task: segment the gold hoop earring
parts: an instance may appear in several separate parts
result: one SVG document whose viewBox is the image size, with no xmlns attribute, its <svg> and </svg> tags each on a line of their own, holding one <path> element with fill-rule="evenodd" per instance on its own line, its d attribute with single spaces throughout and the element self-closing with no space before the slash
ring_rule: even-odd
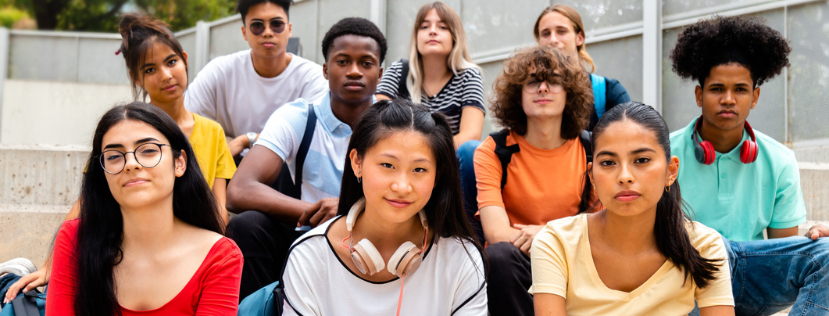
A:
<svg viewBox="0 0 829 316">
<path fill-rule="evenodd" d="M 667 186 L 666 187 L 666 192 L 668 192 L 669 193 L 671 189 L 671 186 L 669 185 Z"/>
</svg>

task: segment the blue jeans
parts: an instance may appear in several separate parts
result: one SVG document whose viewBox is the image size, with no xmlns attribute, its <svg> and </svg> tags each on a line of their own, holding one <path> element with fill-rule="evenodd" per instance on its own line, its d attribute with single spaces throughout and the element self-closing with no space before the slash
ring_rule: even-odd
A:
<svg viewBox="0 0 829 316">
<path fill-rule="evenodd" d="M 771 315 L 792 305 L 789 315 L 829 315 L 829 261 L 829 238 L 821 238 L 815 241 L 805 237 L 790 237 L 785 238 L 743 242 L 726 242 L 731 272 L 736 315 Z"/>
<path fill-rule="evenodd" d="M 12 273 L 8 273 L 0 277 L 0 309 L 6 304 L 3 304 L 3 299 L 10 286 L 22 277 Z"/>
<path fill-rule="evenodd" d="M 728 254 L 732 280 L 732 289 L 735 302 L 735 315 L 772 315 L 792 305 L 789 315 L 829 315 L 829 251 L 829 238 L 821 238 L 815 241 L 805 237 L 789 237 L 783 238 L 755 241 L 739 242 L 724 240 Z M 700 315 L 697 308 L 690 315 Z"/>
<path fill-rule="evenodd" d="M 474 215 L 477 211 L 477 191 L 473 160 L 475 151 L 481 142 L 477 140 L 470 140 L 460 145 L 456 152 L 459 162 L 459 168 L 464 207 L 467 218 L 475 234 L 482 246 L 484 242 L 484 237 L 481 222 L 475 219 Z"/>
</svg>

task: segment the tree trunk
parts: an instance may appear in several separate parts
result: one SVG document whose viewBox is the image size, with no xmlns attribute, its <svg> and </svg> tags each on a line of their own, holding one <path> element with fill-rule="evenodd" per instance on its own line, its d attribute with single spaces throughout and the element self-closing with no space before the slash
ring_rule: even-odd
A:
<svg viewBox="0 0 829 316">
<path fill-rule="evenodd" d="M 57 26 L 58 21 L 57 18 L 58 14 L 65 8 L 69 1 L 70 0 L 32 0 L 36 20 L 38 29 L 45 30 L 54 30 Z"/>
</svg>

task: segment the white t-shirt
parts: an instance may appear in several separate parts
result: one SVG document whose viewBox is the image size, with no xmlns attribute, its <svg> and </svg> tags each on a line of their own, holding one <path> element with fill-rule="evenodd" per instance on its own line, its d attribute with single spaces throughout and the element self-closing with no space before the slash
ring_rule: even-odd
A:
<svg viewBox="0 0 829 316">
<path fill-rule="evenodd" d="M 337 217 L 311 230 L 293 243 L 283 275 L 286 297 L 283 307 L 283 315 L 395 315 L 401 286 L 399 278 L 380 283 L 367 281 L 348 269 L 333 250 L 336 245 L 330 244 L 326 236 L 330 225 L 341 217 Z M 487 299 L 484 269 L 481 252 L 469 241 L 462 242 L 455 238 L 440 238 L 437 243 L 433 243 L 427 251 L 423 262 L 413 275 L 405 279 L 400 315 L 487 315 Z"/>
<path fill-rule="evenodd" d="M 300 97 L 310 101 L 318 100 L 328 92 L 328 82 L 323 76 L 322 66 L 293 54 L 288 66 L 279 76 L 272 78 L 265 78 L 258 75 L 254 69 L 249 49 L 213 59 L 201 70 L 185 92 L 185 106 L 188 110 L 220 123 L 227 136 L 234 137 L 250 132 L 260 133 L 267 120 L 276 109 Z"/>
<path fill-rule="evenodd" d="M 312 139 L 304 162 L 301 189 L 301 200 L 311 203 L 315 203 L 321 199 L 339 196 L 345 158 L 352 131 L 349 125 L 338 120 L 334 115 L 331 108 L 329 95 L 325 94 L 323 98 L 314 103 L 314 112 L 317 118 Z M 303 99 L 298 99 L 281 107 L 270 116 L 255 145 L 266 147 L 275 153 L 287 163 L 293 180 L 296 180 L 296 158 L 305 130 L 309 113 L 309 106 L 310 102 Z"/>
</svg>

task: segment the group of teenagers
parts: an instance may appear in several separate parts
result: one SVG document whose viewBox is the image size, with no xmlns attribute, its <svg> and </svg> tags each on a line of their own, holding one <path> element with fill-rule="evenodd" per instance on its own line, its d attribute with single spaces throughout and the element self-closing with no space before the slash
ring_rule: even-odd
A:
<svg viewBox="0 0 829 316">
<path fill-rule="evenodd" d="M 669 57 L 678 76 L 698 82 L 694 92 L 701 115 L 672 133 L 653 106 L 632 101 L 619 81 L 593 74 L 595 67 L 585 48 L 585 30 L 579 13 L 566 5 L 553 5 L 539 14 L 532 31 L 538 45 L 515 50 L 494 80 L 488 110 L 502 129 L 480 142 L 486 109 L 481 69 L 471 61 L 462 22 L 455 10 L 440 2 L 425 4 L 416 15 L 407 57 L 383 69 L 388 42 L 374 23 L 362 18 L 342 18 L 322 38 L 323 66 L 285 52 L 290 33 L 289 0 L 240 0 L 236 6 L 243 20 L 242 35 L 252 49 L 213 59 L 188 84 L 187 55 L 165 24 L 149 16 L 126 14 L 120 23 L 122 44 L 117 53 L 124 57 L 136 101 L 107 110 L 96 128 L 78 199 L 57 234 L 47 262 L 36 272 L 0 276 L 5 303 L 48 282 L 45 315 L 236 315 L 241 300 L 265 286 L 277 284 L 283 315 L 769 315 L 791 306 L 791 315 L 829 315 L 829 238 L 829 226 L 813 226 L 806 237 L 795 237 L 807 217 L 795 157 L 790 149 L 749 126 L 747 118 L 760 99 L 760 86 L 786 68 L 791 47 L 781 34 L 752 17 L 713 17 L 685 27 Z"/>
</svg>

